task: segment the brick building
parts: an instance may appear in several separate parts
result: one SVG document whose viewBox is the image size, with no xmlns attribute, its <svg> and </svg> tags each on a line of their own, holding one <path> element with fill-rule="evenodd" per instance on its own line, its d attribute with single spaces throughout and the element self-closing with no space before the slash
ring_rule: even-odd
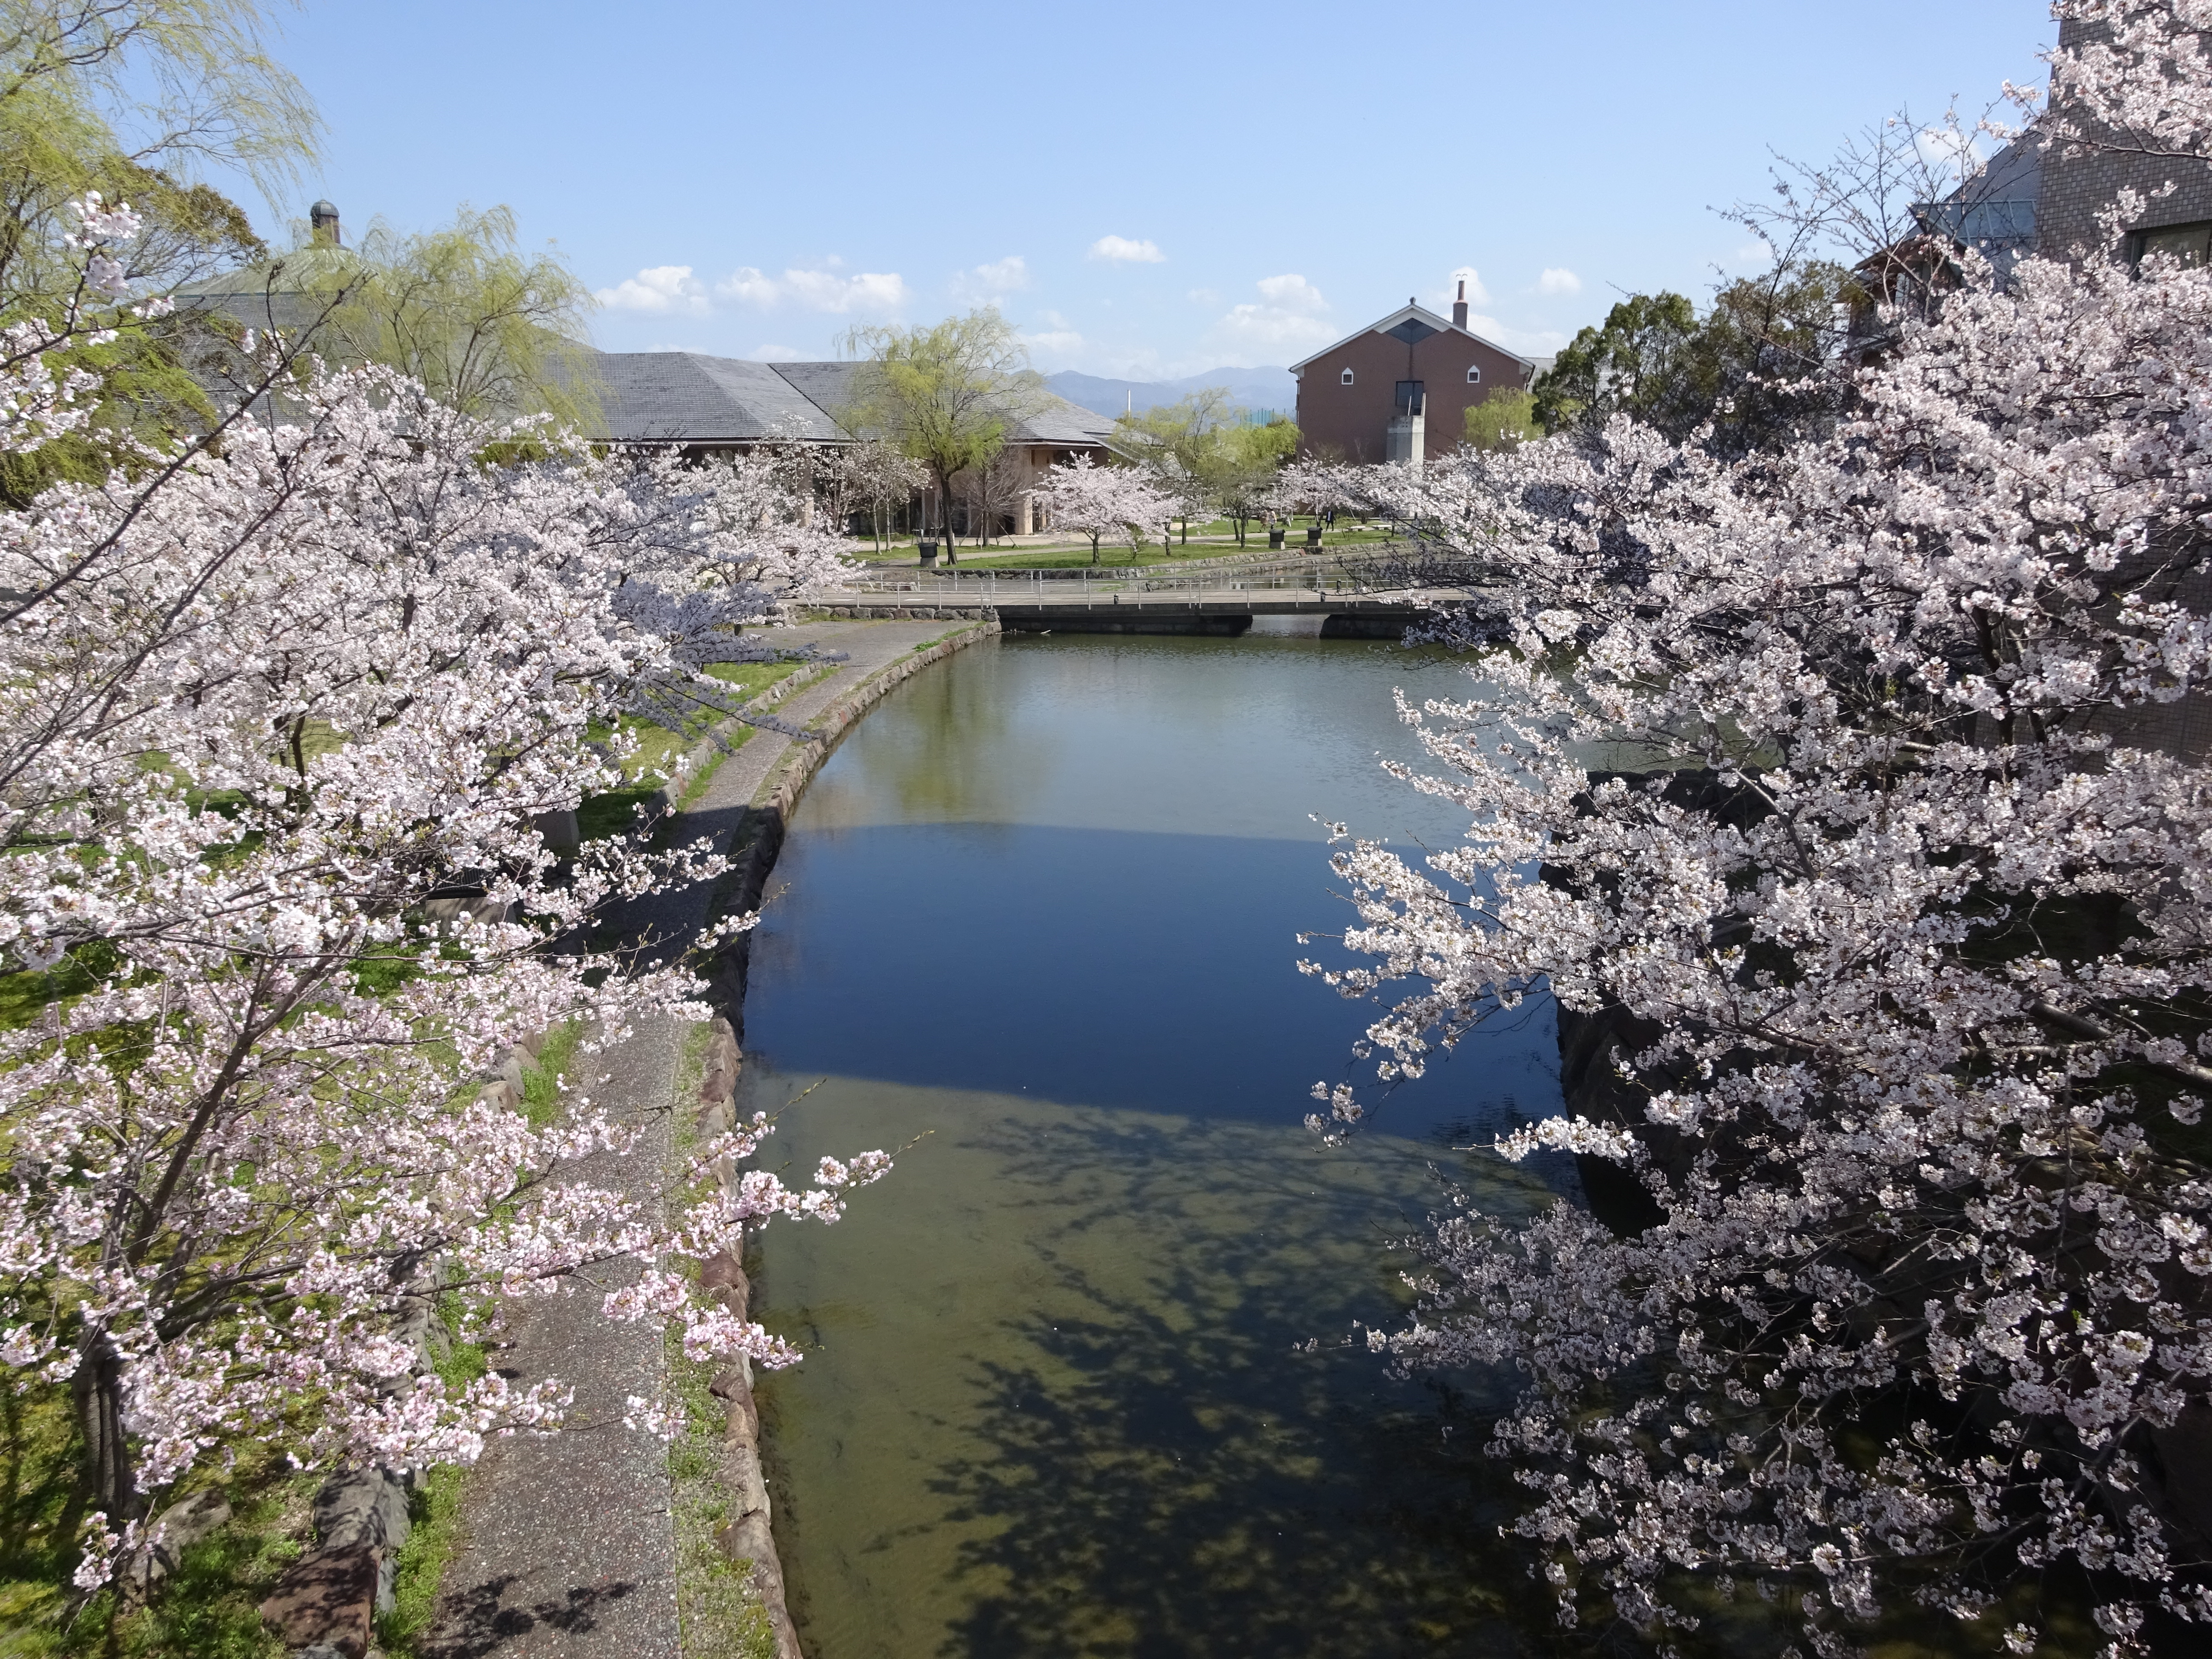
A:
<svg viewBox="0 0 2212 1659">
<path fill-rule="evenodd" d="M 1462 442 L 1465 410 L 1499 391 L 1528 389 L 1541 365 L 1482 338 L 1469 331 L 1463 282 L 1449 321 L 1414 302 L 1291 367 L 1297 383 L 1297 413 L 1302 453 L 1358 463 L 1405 461 L 1415 464 L 1448 453 Z"/>
<path fill-rule="evenodd" d="M 2069 155 L 2063 143 L 2045 144 L 2040 134 L 2031 131 L 1998 154 L 1982 172 L 1945 200 L 1915 210 L 1926 231 L 1949 242 L 1970 244 L 1991 259 L 2002 276 L 2018 258 L 2030 253 L 2071 261 L 2083 255 L 2108 254 L 2132 263 L 2151 251 L 2164 251 L 2196 264 L 2212 260 L 2212 165 L 2197 159 L 2091 149 Z M 2121 228 L 2119 241 L 2111 241 L 2097 216 L 2114 203 L 2124 187 L 2143 197 L 2143 210 Z M 2075 48 L 2093 25 L 2069 19 L 2061 23 L 2061 46 Z"/>
</svg>

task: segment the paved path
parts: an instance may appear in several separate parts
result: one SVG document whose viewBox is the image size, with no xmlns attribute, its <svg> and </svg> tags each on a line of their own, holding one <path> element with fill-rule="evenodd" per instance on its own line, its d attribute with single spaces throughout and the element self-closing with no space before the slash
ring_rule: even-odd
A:
<svg viewBox="0 0 2212 1659">
<path fill-rule="evenodd" d="M 472 1476 L 465 1501 L 466 1542 L 447 1570 L 435 1626 L 421 1651 L 434 1659 L 679 1659 L 667 1460 L 661 1442 L 622 1425 L 628 1396 L 658 1398 L 665 1360 L 658 1331 L 607 1323 L 597 1311 L 602 1291 L 635 1277 L 635 1263 L 606 1272 L 600 1285 L 522 1306 L 508 1322 L 511 1346 L 494 1352 L 493 1363 L 518 1385 L 556 1375 L 575 1389 L 570 1429 L 551 1438 L 516 1437 L 495 1443 Z M 668 1161 L 668 1120 L 684 1031 L 665 1024 L 642 1030 L 606 1056 L 580 1057 L 574 1072 L 612 1074 L 596 1096 L 613 1114 L 648 1125 L 647 1147 L 628 1159 L 605 1158 L 579 1172 L 643 1196 L 662 1187 Z M 778 642 L 820 645 L 852 659 L 830 677 L 787 697 L 775 712 L 801 726 L 867 677 L 949 630 L 946 622 L 830 622 L 790 630 Z M 793 740 L 763 729 L 724 762 L 684 817 L 684 830 L 726 839 Z M 629 919 L 640 931 L 672 939 L 702 923 L 711 890 L 704 884 L 660 898 Z"/>
</svg>

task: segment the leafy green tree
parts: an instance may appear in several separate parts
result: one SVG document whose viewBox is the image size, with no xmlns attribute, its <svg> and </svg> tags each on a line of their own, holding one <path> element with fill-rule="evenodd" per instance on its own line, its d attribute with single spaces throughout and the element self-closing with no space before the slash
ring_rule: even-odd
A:
<svg viewBox="0 0 2212 1659">
<path fill-rule="evenodd" d="M 1474 448 L 1492 452 L 1514 448 L 1527 438 L 1541 434 L 1542 427 L 1536 410 L 1536 399 L 1531 392 L 1515 387 L 1498 391 L 1480 403 L 1468 407 L 1463 418 L 1463 438 Z"/>
<path fill-rule="evenodd" d="M 479 211 L 463 203 L 449 227 L 409 235 L 376 220 L 353 250 L 308 241 L 286 258 L 306 295 L 327 297 L 330 314 L 320 326 L 326 354 L 395 368 L 421 381 L 441 404 L 483 419 L 545 413 L 576 430 L 592 430 L 599 410 L 586 319 L 594 304 L 590 291 L 556 252 L 519 252 L 513 212 L 503 205 Z"/>
<path fill-rule="evenodd" d="M 69 204 L 95 191 L 107 203 L 127 203 L 143 219 L 125 273 L 137 293 L 157 293 L 266 252 L 241 209 L 194 175 L 210 164 L 239 172 L 278 198 L 314 158 L 321 125 L 302 88 L 264 49 L 262 8 L 247 0 L 0 0 L 0 323 L 32 322 L 67 339 L 54 361 L 96 375 L 102 395 L 92 424 L 34 453 L 0 459 L 0 500 L 18 506 L 60 478 L 94 479 L 135 452 L 137 441 L 207 427 L 215 413 L 186 367 L 200 319 L 186 315 L 158 320 L 102 311 L 103 341 L 76 337 L 81 265 L 66 241 L 76 228 Z"/>
<path fill-rule="evenodd" d="M 1262 511 L 1261 504 L 1278 472 L 1297 451 L 1298 429 L 1286 420 L 1258 424 L 1239 419 L 1227 387 L 1206 387 L 1174 402 L 1116 419 L 1116 447 L 1155 476 L 1162 486 L 1186 497 L 1196 497 L 1234 521 L 1241 546 L 1249 521 Z"/>
<path fill-rule="evenodd" d="M 930 325 L 857 325 L 843 337 L 847 353 L 865 359 L 848 405 L 838 412 L 841 423 L 860 438 L 884 438 L 926 468 L 934 483 L 948 549 L 952 542 L 951 515 L 954 479 L 965 471 L 988 467 L 1003 447 L 1008 423 L 1041 407 L 1047 394 L 1016 331 L 993 306 Z"/>
<path fill-rule="evenodd" d="M 1231 395 L 1226 387 L 1207 387 L 1189 393 L 1177 401 L 1116 417 L 1116 447 L 1148 469 L 1186 480 L 1198 477 L 1219 444 L 1223 429 L 1231 423 L 1234 411 Z"/>
<path fill-rule="evenodd" d="M 1626 413 L 1680 441 L 1709 426 L 1708 447 L 1733 456 L 1767 448 L 1833 413 L 1832 392 L 1816 374 L 1839 342 L 1839 307 L 1847 307 L 1855 291 L 1849 271 L 1831 261 L 1781 262 L 1765 274 L 1723 285 L 1702 319 L 1687 297 L 1670 292 L 1633 295 L 1613 307 L 1602 325 L 1583 329 L 1534 387 L 1534 414 L 1547 432 L 1596 427 L 1616 413 Z"/>
<path fill-rule="evenodd" d="M 1595 424 L 1623 411 L 1655 424 L 1658 409 L 1674 401 L 1682 383 L 1685 353 L 1698 326 L 1692 301 L 1680 294 L 1663 292 L 1654 295 L 1637 295 L 1613 306 L 1601 326 L 1584 326 L 1534 387 L 1534 410 L 1547 430 L 1555 432 L 1577 424 Z"/>
<path fill-rule="evenodd" d="M 1291 421 L 1280 417 L 1266 422 L 1243 422 L 1226 427 L 1218 443 L 1211 493 L 1217 506 L 1235 525 L 1239 547 L 1244 545 L 1249 522 L 1267 513 L 1267 502 L 1282 469 L 1295 457 L 1299 441 L 1299 429 Z"/>
</svg>

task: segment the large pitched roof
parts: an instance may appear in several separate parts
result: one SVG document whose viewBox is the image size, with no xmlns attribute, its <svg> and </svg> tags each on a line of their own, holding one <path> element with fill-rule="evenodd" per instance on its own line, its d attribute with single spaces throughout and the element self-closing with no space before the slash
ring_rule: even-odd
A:
<svg viewBox="0 0 2212 1659">
<path fill-rule="evenodd" d="M 1289 372 L 1297 377 L 1305 367 L 1369 333 L 1395 335 L 1411 343 L 1436 333 L 1455 333 L 1476 341 L 1535 370 L 1538 363 L 1414 303 L 1410 304 L 1291 365 Z"/>
<path fill-rule="evenodd" d="M 742 442 L 775 440 L 842 442 L 848 436 L 825 410 L 767 364 L 688 352 L 598 353 L 593 361 L 601 382 L 606 437 L 617 442 Z"/>
<path fill-rule="evenodd" d="M 599 435 L 617 443 L 743 444 L 776 441 L 837 443 L 851 441 L 839 417 L 854 400 L 854 379 L 865 365 L 849 362 L 769 363 L 690 352 L 591 353 L 606 428 Z M 175 295 L 179 307 L 222 314 L 247 327 L 307 330 L 321 320 L 329 301 L 285 284 L 281 266 L 254 266 L 182 286 Z M 1076 404 L 1039 385 L 1008 422 L 1008 442 L 1097 446 L 1110 442 L 1114 421 Z"/>
<path fill-rule="evenodd" d="M 778 439 L 836 442 L 850 440 L 839 418 L 854 400 L 854 378 L 865 365 L 850 362 L 763 363 L 693 353 L 599 353 L 594 360 L 602 380 L 609 439 L 619 442 L 743 443 Z M 1008 441 L 1103 446 L 1112 435 L 1113 422 L 1042 388 L 1008 423 Z"/>
</svg>

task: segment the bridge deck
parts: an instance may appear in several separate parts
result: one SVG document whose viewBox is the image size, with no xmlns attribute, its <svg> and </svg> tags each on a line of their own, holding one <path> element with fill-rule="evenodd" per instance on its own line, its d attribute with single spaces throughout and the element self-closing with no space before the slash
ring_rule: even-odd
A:
<svg viewBox="0 0 2212 1659">
<path fill-rule="evenodd" d="M 1152 611 L 1250 616 L 1353 614 L 1412 617 L 1449 602 L 1447 596 L 1422 593 L 1334 593 L 1316 589 L 1268 588 L 1169 589 L 1158 591 L 1083 589 L 1073 584 L 1008 583 L 1000 586 L 983 582 L 970 586 L 823 592 L 813 602 L 827 606 L 886 611 L 926 606 L 981 607 L 997 611 L 1108 611 L 1133 607 Z"/>
</svg>

